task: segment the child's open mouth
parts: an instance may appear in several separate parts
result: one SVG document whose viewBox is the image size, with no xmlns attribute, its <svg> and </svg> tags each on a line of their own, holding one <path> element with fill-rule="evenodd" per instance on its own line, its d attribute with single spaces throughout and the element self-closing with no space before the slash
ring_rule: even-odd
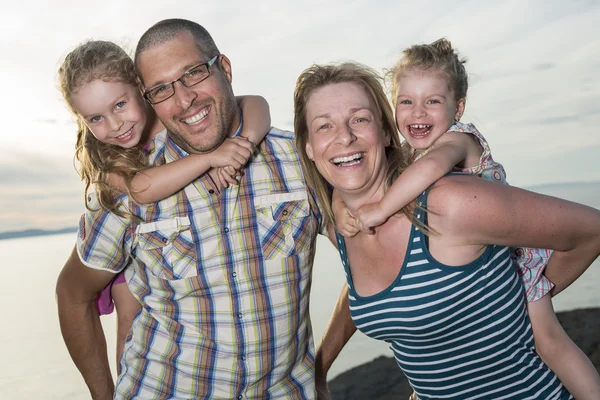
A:
<svg viewBox="0 0 600 400">
<path fill-rule="evenodd" d="M 408 125 L 409 130 L 411 135 L 417 137 L 422 136 L 426 136 L 430 132 L 433 125 L 423 124 L 410 124 L 412 125 Z"/>
</svg>

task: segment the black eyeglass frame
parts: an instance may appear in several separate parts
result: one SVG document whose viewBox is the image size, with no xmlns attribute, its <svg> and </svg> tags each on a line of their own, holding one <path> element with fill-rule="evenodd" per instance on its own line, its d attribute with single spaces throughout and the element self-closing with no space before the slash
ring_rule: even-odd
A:
<svg viewBox="0 0 600 400">
<path fill-rule="evenodd" d="M 172 97 L 175 93 L 175 89 L 174 84 L 177 82 L 181 82 L 182 85 L 188 88 L 196 85 L 204 81 L 211 75 L 210 71 L 210 67 L 214 64 L 221 55 L 221 54 L 215 56 L 209 60 L 205 63 L 199 64 L 194 66 L 189 69 L 184 73 L 177 79 L 170 82 L 158 85 L 148 90 L 144 91 L 143 96 L 146 101 L 153 105 L 158 104 L 167 100 Z M 191 72 L 204 65 L 207 75 L 199 81 L 189 85 L 184 82 L 184 79 L 189 76 Z M 150 94 L 157 89 L 170 86 L 173 92 L 167 97 L 158 101 L 152 101 Z"/>
</svg>

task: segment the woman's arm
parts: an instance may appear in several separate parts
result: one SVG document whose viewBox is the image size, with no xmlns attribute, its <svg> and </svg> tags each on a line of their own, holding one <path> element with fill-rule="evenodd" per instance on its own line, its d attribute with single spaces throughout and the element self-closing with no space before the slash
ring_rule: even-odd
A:
<svg viewBox="0 0 600 400">
<path fill-rule="evenodd" d="M 315 380 L 317 389 L 318 399 L 328 400 L 330 398 L 327 386 L 327 374 L 333 363 L 345 345 L 350 339 L 357 329 L 351 318 L 348 297 L 348 285 L 344 284 L 330 318 L 317 349 L 315 359 Z M 327 236 L 333 246 L 337 248 L 337 241 L 333 226 L 328 226 L 327 231 Z"/>
<path fill-rule="evenodd" d="M 531 192 L 517 188 L 485 181 L 474 177 L 454 176 L 441 179 L 430 193 L 429 208 L 438 215 L 431 214 L 429 220 L 431 227 L 440 233 L 444 241 L 451 246 L 483 246 L 491 244 L 511 246 L 524 246 L 554 250 L 546 269 L 546 275 L 555 285 L 554 294 L 560 292 L 578 278 L 600 254 L 600 210 L 564 200 Z"/>
<path fill-rule="evenodd" d="M 209 153 L 203 154 L 192 154 L 176 161 L 142 171 L 135 175 L 131 183 L 131 194 L 136 201 L 143 204 L 159 201 L 174 194 L 211 168 L 223 167 L 230 165 L 239 170 L 247 161 L 252 154 L 254 146 L 251 142 L 243 138 L 226 139 L 218 148 Z M 109 184 L 122 192 L 126 192 L 127 187 L 124 178 L 115 174 L 109 174 Z"/>
<path fill-rule="evenodd" d="M 470 134 L 450 132 L 442 136 L 436 143 L 435 147 L 420 159 L 406 169 L 388 190 L 380 202 L 364 205 L 357 212 L 357 218 L 360 229 L 368 233 L 372 228 L 380 225 L 386 220 L 415 199 L 436 181 L 448 173 L 471 154 L 477 153 L 481 156 L 481 148 L 473 139 Z"/>
<path fill-rule="evenodd" d="M 348 287 L 345 283 L 341 291 L 325 331 L 317 348 L 315 359 L 315 378 L 317 389 L 319 392 L 319 399 L 326 398 L 327 388 L 327 374 L 333 363 L 345 345 L 356 331 L 356 327 L 351 318 L 348 297 Z"/>
<path fill-rule="evenodd" d="M 261 96 L 249 96 L 237 96 L 236 100 L 242 111 L 244 122 L 241 134 L 244 137 L 250 140 L 254 145 L 258 145 L 264 138 L 270 129 L 271 123 L 270 112 L 268 102 Z"/>
</svg>

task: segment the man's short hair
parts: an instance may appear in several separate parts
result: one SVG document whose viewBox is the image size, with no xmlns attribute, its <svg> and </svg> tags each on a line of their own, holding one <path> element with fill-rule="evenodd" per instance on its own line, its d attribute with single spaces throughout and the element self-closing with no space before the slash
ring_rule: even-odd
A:
<svg viewBox="0 0 600 400">
<path fill-rule="evenodd" d="M 187 32 L 191 34 L 195 40 L 198 50 L 203 54 L 210 57 L 220 54 L 220 53 L 213 39 L 207 30 L 197 23 L 183 19 L 167 19 L 159 22 L 148 29 L 141 37 L 137 45 L 134 58 L 137 73 L 141 80 L 138 64 L 139 57 L 141 53 L 153 47 L 164 43 L 173 39 L 178 35 Z"/>
</svg>

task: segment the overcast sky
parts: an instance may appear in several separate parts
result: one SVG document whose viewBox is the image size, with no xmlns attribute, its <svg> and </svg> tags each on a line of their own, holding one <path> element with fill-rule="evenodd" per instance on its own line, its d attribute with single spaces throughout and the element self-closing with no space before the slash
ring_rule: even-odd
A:
<svg viewBox="0 0 600 400">
<path fill-rule="evenodd" d="M 281 128 L 292 129 L 292 96 L 295 80 L 302 70 L 313 63 L 348 60 L 356 60 L 381 70 L 392 65 L 402 49 L 412 44 L 430 42 L 444 36 L 467 58 L 470 86 L 464 122 L 474 122 L 491 143 L 494 157 L 505 165 L 510 182 L 518 187 L 546 183 L 600 180 L 600 133 L 600 34 L 600 2 L 595 0 L 493 1 L 328 1 L 256 1 L 101 1 L 39 0 L 0 5 L 0 71 L 2 78 L 1 114 L 5 122 L 0 137 L 0 231 L 74 226 L 83 208 L 82 187 L 72 165 L 75 128 L 56 88 L 56 71 L 64 56 L 79 43 L 89 38 L 112 40 L 132 50 L 141 34 L 151 25 L 164 18 L 184 17 L 202 24 L 211 32 L 221 51 L 232 60 L 235 94 L 261 94 L 270 102 L 273 124 Z"/>
</svg>

